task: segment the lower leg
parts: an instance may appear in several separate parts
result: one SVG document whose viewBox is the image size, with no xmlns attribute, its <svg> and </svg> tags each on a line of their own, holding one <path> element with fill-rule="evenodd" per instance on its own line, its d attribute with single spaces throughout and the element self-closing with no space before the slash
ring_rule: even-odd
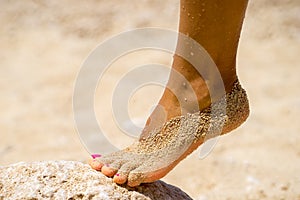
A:
<svg viewBox="0 0 300 200">
<path fill-rule="evenodd" d="M 236 57 L 239 39 L 246 8 L 247 6 L 247 0 L 205 0 L 199 1 L 181 0 L 179 32 L 187 35 L 195 40 L 206 49 L 216 64 L 225 83 L 229 83 L 225 86 L 227 91 L 230 91 L 233 83 L 236 79 Z"/>
<path fill-rule="evenodd" d="M 181 0 L 180 5 L 180 13 L 179 32 L 190 37 L 204 47 L 215 63 L 220 73 L 223 80 L 226 92 L 230 92 L 234 84 L 237 80 L 236 69 L 236 58 L 239 38 L 247 4 L 247 0 L 200 0 L 196 1 L 186 0 Z M 172 73 L 171 75 L 168 84 L 156 110 L 152 114 L 148 120 L 147 125 L 144 130 L 142 136 L 147 135 L 147 133 L 161 125 L 166 121 L 172 118 L 183 114 L 181 112 L 182 108 L 179 102 L 180 95 L 175 94 L 171 91 L 183 91 L 182 86 Z M 213 81 L 211 80 L 206 80 L 198 73 L 197 69 L 184 59 L 178 55 L 174 55 L 172 68 L 184 76 L 191 86 L 197 97 L 200 109 L 202 110 L 210 105 L 210 95 L 205 81 Z M 183 40 L 179 39 L 177 49 L 182 47 Z M 187 56 L 191 53 L 187 51 Z M 167 117 L 158 117 L 163 115 Z"/>
</svg>

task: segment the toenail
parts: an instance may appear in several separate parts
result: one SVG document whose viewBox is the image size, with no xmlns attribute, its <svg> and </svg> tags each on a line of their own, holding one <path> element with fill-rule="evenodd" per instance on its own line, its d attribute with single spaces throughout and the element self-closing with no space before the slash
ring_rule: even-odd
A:
<svg viewBox="0 0 300 200">
<path fill-rule="evenodd" d="M 109 164 L 105 164 L 106 167 L 109 167 Z"/>
<path fill-rule="evenodd" d="M 101 154 L 93 154 L 91 155 L 93 159 L 98 158 L 102 156 Z"/>
<path fill-rule="evenodd" d="M 116 174 L 114 175 L 116 176 L 120 176 L 120 174 L 118 173 Z"/>
</svg>

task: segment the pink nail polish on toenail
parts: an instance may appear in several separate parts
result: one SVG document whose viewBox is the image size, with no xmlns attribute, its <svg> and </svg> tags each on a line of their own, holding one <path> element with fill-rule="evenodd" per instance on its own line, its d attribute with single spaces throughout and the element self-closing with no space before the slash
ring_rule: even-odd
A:
<svg viewBox="0 0 300 200">
<path fill-rule="evenodd" d="M 93 159 L 98 158 L 102 156 L 101 154 L 93 154 L 91 155 Z"/>
<path fill-rule="evenodd" d="M 109 167 L 109 164 L 105 164 L 106 167 Z"/>
<path fill-rule="evenodd" d="M 118 173 L 114 175 L 119 176 L 121 175 Z"/>
</svg>

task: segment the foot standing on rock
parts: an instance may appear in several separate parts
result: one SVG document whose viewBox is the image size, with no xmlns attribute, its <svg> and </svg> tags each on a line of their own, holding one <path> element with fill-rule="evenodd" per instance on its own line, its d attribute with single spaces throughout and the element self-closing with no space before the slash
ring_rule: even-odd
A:
<svg viewBox="0 0 300 200">
<path fill-rule="evenodd" d="M 227 94 L 218 98 L 226 100 L 226 111 L 225 115 L 211 117 L 212 104 L 220 108 L 218 100 L 215 102 L 211 99 L 207 84 L 214 84 L 214 78 L 207 80 L 200 75 L 194 66 L 178 55 L 174 55 L 172 69 L 182 75 L 188 83 L 180 81 L 176 78 L 176 74 L 172 72 L 169 79 L 167 86 L 156 108 L 152 113 L 149 118 L 138 141 L 125 149 L 111 154 L 100 157 L 94 157 L 90 162 L 91 167 L 96 170 L 100 171 L 108 177 L 112 177 L 114 182 L 121 184 L 127 183 L 130 186 L 134 187 L 143 183 L 156 181 L 164 176 L 170 171 L 182 160 L 201 145 L 207 138 L 211 138 L 215 136 L 214 130 L 222 130 L 220 134 L 225 134 L 236 128 L 244 122 L 249 114 L 249 107 L 246 94 L 239 83 L 236 72 L 236 57 L 239 39 L 248 0 L 180 0 L 180 11 L 179 32 L 190 37 L 204 47 L 215 63 L 218 69 L 222 79 L 226 93 Z M 189 108 L 189 101 L 190 92 L 185 85 L 190 85 L 193 91 L 196 95 L 200 112 L 194 113 L 192 108 Z M 186 102 L 185 113 L 182 113 L 182 108 L 180 102 Z M 177 50 L 184 46 L 179 38 L 177 45 Z M 222 127 L 217 127 L 223 119 L 224 123 Z M 171 91 L 175 91 L 180 95 L 175 94 Z"/>
</svg>

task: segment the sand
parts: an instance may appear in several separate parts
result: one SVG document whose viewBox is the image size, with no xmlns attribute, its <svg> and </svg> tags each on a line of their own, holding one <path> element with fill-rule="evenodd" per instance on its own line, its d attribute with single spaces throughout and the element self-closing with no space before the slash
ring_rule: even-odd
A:
<svg viewBox="0 0 300 200">
<path fill-rule="evenodd" d="M 0 45 L 2 50 L 0 54 L 0 94 L 0 166 L 21 161 L 56 160 L 60 159 L 85 161 L 89 155 L 81 143 L 74 124 L 72 108 L 72 94 L 75 79 L 81 65 L 90 52 L 101 42 L 113 35 L 132 28 L 150 26 L 173 29 L 177 28 L 179 1 L 170 0 L 162 1 L 88 1 L 75 3 L 70 1 L 57 1 L 45 2 L 37 1 L 1 1 L 0 26 Z M 246 16 L 239 49 L 238 62 L 238 70 L 239 78 L 248 95 L 251 111 L 249 119 L 238 129 L 220 138 L 214 149 L 204 159 L 200 159 L 198 150 L 180 164 L 162 180 L 181 188 L 195 199 L 300 199 L 300 146 L 300 130 L 299 117 L 300 113 L 299 66 L 298 57 L 300 50 L 300 2 L 296 0 L 286 1 L 272 0 L 250 1 Z M 101 82 L 97 90 L 96 103 L 97 116 L 101 125 L 110 135 L 109 139 L 121 148 L 132 142 L 132 139 L 121 134 L 111 118 L 110 97 L 118 80 L 135 65 L 152 61 L 169 65 L 172 56 L 164 52 L 147 50 L 128 55 L 116 61 Z M 151 107 L 161 94 L 162 89 L 158 87 L 147 87 L 147 91 L 137 92 L 130 102 L 130 113 L 136 121 L 147 116 Z"/>
</svg>

